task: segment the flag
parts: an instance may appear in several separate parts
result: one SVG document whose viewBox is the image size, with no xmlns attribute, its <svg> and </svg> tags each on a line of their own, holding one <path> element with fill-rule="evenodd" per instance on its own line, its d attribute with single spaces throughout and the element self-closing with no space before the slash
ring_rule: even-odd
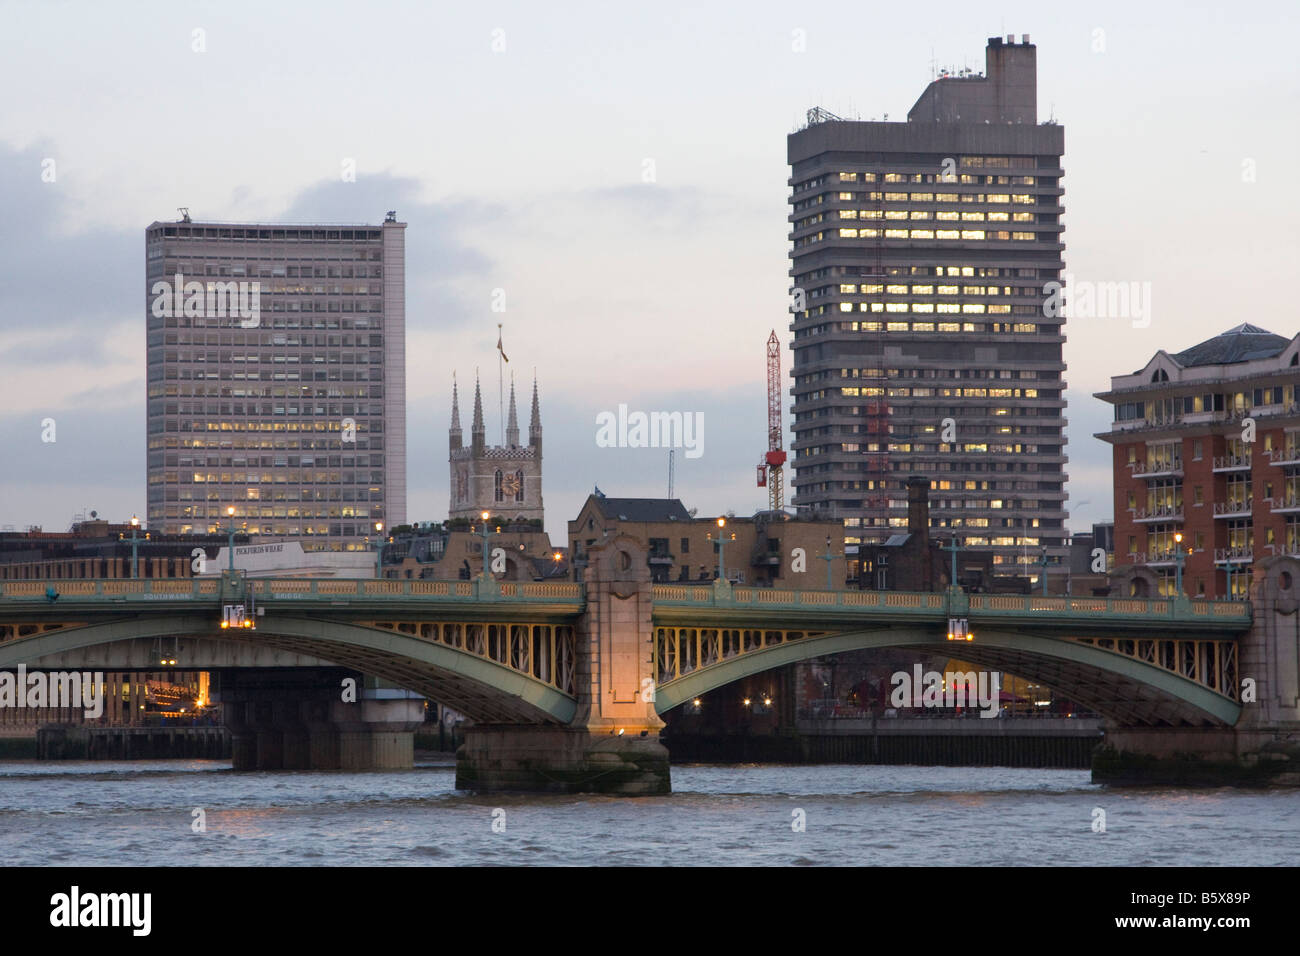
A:
<svg viewBox="0 0 1300 956">
<path fill-rule="evenodd" d="M 499 334 L 497 347 L 503 361 L 508 362 L 509 360 L 503 351 L 503 347 L 501 333 L 501 327 L 499 324 Z"/>
</svg>

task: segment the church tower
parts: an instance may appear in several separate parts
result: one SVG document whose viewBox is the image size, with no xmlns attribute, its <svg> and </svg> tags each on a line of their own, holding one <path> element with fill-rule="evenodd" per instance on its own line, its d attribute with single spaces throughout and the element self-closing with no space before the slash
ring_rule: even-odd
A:
<svg viewBox="0 0 1300 956">
<path fill-rule="evenodd" d="M 470 446 L 464 447 L 459 417 L 457 384 L 453 381 L 452 413 L 449 431 L 449 459 L 451 486 L 449 519 L 465 518 L 475 521 L 484 509 L 502 520 L 543 520 L 541 425 L 537 384 L 535 379 L 527 445 L 521 445 L 515 388 L 512 380 L 504 445 L 487 446 L 480 385 L 476 376 L 474 404 Z"/>
</svg>

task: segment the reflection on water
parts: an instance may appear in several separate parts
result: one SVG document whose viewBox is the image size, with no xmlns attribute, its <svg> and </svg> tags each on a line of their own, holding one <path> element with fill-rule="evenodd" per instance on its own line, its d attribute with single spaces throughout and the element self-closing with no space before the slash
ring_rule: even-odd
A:
<svg viewBox="0 0 1300 956">
<path fill-rule="evenodd" d="M 226 761 L 185 760 L 144 762 L 0 762 L 0 842 L 9 865 L 374 865 L 378 864 L 923 865 L 1291 865 L 1300 832 L 1300 791 L 1108 789 L 1090 784 L 1087 771 L 997 768 L 885 766 L 674 766 L 672 795 L 633 799 L 592 796 L 478 795 L 456 792 L 451 764 L 433 764 L 402 772 L 233 772 Z M 1091 831 L 1096 806 L 1106 812 L 1106 833 Z M 204 809 L 206 832 L 192 833 L 195 808 Z M 504 809 L 505 831 L 492 828 L 495 808 Z M 802 816 L 806 830 L 791 828 Z"/>
</svg>

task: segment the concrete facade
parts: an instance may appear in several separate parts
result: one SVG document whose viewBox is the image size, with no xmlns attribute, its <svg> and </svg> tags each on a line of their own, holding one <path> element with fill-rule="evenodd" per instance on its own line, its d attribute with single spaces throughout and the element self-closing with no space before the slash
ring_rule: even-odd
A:
<svg viewBox="0 0 1300 956">
<path fill-rule="evenodd" d="M 789 136 L 791 284 L 794 288 L 792 502 L 800 512 L 842 521 L 846 548 L 879 543 L 906 526 L 905 477 L 918 473 L 933 479 L 931 508 L 936 536 L 958 535 L 962 547 L 989 552 L 997 572 L 1032 576 L 1042 545 L 1059 561 L 1065 557 L 1064 317 L 1047 308 L 1048 283 L 1059 280 L 1063 269 L 1063 127 L 1037 121 L 1034 98 L 1035 47 L 992 39 L 988 49 L 989 77 L 940 78 L 923 94 L 906 122 L 850 122 L 811 110 L 808 126 Z"/>
<path fill-rule="evenodd" d="M 231 506 L 237 528 L 253 536 L 301 537 L 311 548 L 365 550 L 362 539 L 377 521 L 390 526 L 406 522 L 404 224 L 391 213 L 381 226 L 217 223 L 213 222 L 155 222 L 146 229 L 148 529 L 169 534 L 225 530 Z"/>
</svg>

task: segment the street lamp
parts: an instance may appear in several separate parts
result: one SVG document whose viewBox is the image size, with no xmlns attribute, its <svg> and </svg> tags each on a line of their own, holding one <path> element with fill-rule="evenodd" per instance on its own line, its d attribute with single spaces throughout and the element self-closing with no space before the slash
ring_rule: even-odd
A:
<svg viewBox="0 0 1300 956">
<path fill-rule="evenodd" d="M 827 581 L 827 590 L 833 589 L 832 574 L 832 562 L 834 558 L 831 547 L 831 539 L 829 534 L 826 539 L 826 552 L 821 558 L 826 561 Z"/>
<path fill-rule="evenodd" d="M 1042 592 L 1043 596 L 1047 596 L 1048 592 L 1047 576 L 1048 558 L 1047 546 L 1043 545 L 1041 551 L 1040 564 L 1042 568 L 1041 574 L 1042 586 Z"/>
<path fill-rule="evenodd" d="M 489 575 L 489 552 L 488 529 L 488 522 L 491 516 L 489 511 L 484 510 L 480 515 L 481 523 L 481 531 L 483 540 L 482 551 L 482 558 L 483 564 L 482 573 L 482 577 L 487 578 Z"/>
<path fill-rule="evenodd" d="M 950 545 L 942 550 L 946 550 L 950 552 L 951 558 L 951 567 L 950 588 L 955 589 L 958 587 L 957 576 L 957 560 L 958 548 L 955 533 L 950 540 Z"/>
<path fill-rule="evenodd" d="M 1237 568 L 1233 561 L 1229 560 L 1225 566 L 1225 570 L 1227 578 L 1227 598 L 1234 601 L 1235 597 L 1233 589 L 1233 575 Z"/>
<path fill-rule="evenodd" d="M 724 528 L 725 530 L 726 521 L 724 517 L 717 518 L 718 534 L 718 577 L 720 581 L 725 581 L 725 557 L 724 553 L 725 541 Z"/>
<path fill-rule="evenodd" d="M 132 515 L 130 522 L 132 529 L 132 569 L 131 576 L 133 579 L 138 577 L 138 535 L 139 519 L 137 515 Z"/>
<path fill-rule="evenodd" d="M 382 552 L 384 543 L 383 534 L 384 526 L 382 522 L 375 522 L 376 540 L 376 578 L 382 577 Z"/>
<path fill-rule="evenodd" d="M 1175 549 L 1176 580 L 1175 589 L 1175 597 L 1181 596 L 1183 591 L 1182 584 L 1182 574 L 1184 554 L 1181 548 L 1181 543 L 1183 539 L 1182 531 L 1174 533 Z"/>
<path fill-rule="evenodd" d="M 232 505 L 227 507 L 228 525 L 228 539 L 229 571 L 234 572 L 234 527 L 233 518 L 235 513 L 235 509 Z"/>
</svg>

